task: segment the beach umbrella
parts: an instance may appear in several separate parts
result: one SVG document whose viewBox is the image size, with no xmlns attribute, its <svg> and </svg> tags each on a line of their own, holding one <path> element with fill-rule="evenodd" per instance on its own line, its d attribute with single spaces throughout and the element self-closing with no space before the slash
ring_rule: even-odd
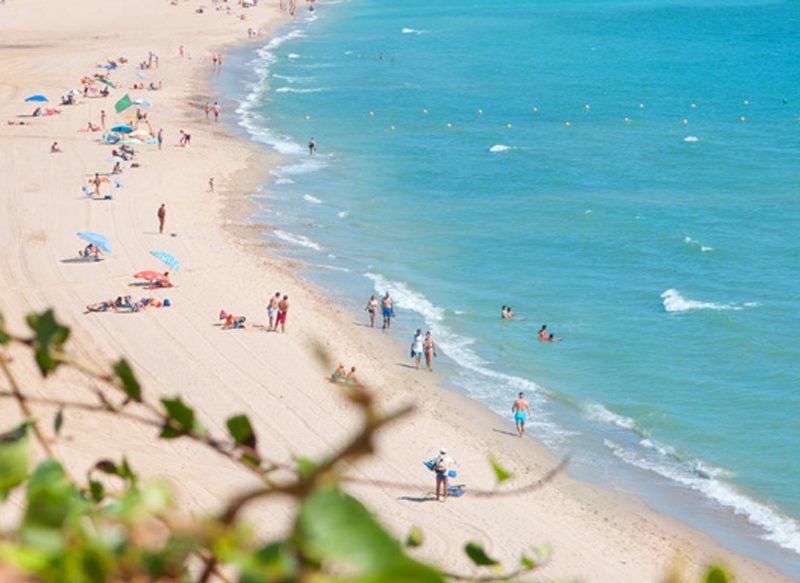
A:
<svg viewBox="0 0 800 583">
<path fill-rule="evenodd" d="M 136 138 L 147 138 L 151 137 L 149 132 L 140 129 L 129 133 L 129 137 Z"/>
<path fill-rule="evenodd" d="M 147 99 L 135 99 L 131 102 L 134 104 L 146 107 L 149 107 L 153 104 Z"/>
<path fill-rule="evenodd" d="M 106 79 L 102 78 L 97 78 L 96 80 L 99 82 L 104 84 L 110 87 L 114 88 L 116 87 L 114 83 Z"/>
<path fill-rule="evenodd" d="M 77 236 L 81 239 L 89 243 L 94 245 L 106 253 L 111 253 L 111 246 L 109 241 L 104 235 L 94 232 L 78 232 Z"/>
<path fill-rule="evenodd" d="M 160 260 L 173 270 L 179 272 L 181 268 L 178 260 L 172 255 L 163 251 L 153 250 L 149 253 Z"/>
<path fill-rule="evenodd" d="M 50 101 L 45 96 L 41 95 L 34 95 L 29 97 L 24 100 L 26 102 L 45 102 Z"/>
<path fill-rule="evenodd" d="M 67 91 L 67 95 L 78 95 L 82 94 L 82 91 L 77 89 L 69 89 L 71 90 Z"/>
<path fill-rule="evenodd" d="M 162 273 L 156 271 L 150 270 L 141 271 L 133 275 L 134 278 L 144 280 L 151 283 L 156 281 L 164 283 L 168 283 L 168 278 Z"/>
<path fill-rule="evenodd" d="M 144 143 L 140 140 L 135 138 L 127 138 L 119 142 L 120 144 L 129 145 L 140 145 Z"/>
<path fill-rule="evenodd" d="M 115 163 L 121 163 L 125 161 L 122 157 L 116 156 L 112 156 L 108 161 L 108 162 Z"/>
<path fill-rule="evenodd" d="M 118 133 L 130 133 L 134 130 L 131 126 L 127 125 L 118 125 L 111 128 L 110 131 Z"/>
</svg>

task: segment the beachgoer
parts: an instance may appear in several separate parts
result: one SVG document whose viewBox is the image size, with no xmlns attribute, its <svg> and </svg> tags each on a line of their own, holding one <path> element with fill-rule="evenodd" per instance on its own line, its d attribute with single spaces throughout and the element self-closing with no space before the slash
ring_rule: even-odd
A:
<svg viewBox="0 0 800 583">
<path fill-rule="evenodd" d="M 58 153 L 63 151 L 59 148 L 58 141 L 52 143 L 50 151 L 52 153 Z"/>
<path fill-rule="evenodd" d="M 112 170 L 111 174 L 115 174 L 114 175 L 122 173 L 122 169 L 121 164 L 118 160 L 114 166 Z"/>
<path fill-rule="evenodd" d="M 507 317 L 507 319 L 513 319 L 514 317 L 514 313 L 511 307 L 509 306 L 508 306 L 506 311 Z"/>
<path fill-rule="evenodd" d="M 562 340 L 562 338 L 558 338 L 554 336 L 554 334 L 550 333 L 547 339 L 548 342 L 558 342 Z"/>
<path fill-rule="evenodd" d="M 445 502 L 449 494 L 449 475 L 450 467 L 456 464 L 453 459 L 447 455 L 447 449 L 441 448 L 438 455 L 433 461 L 433 467 L 436 477 L 436 499 L 438 502 L 442 496 Z"/>
<path fill-rule="evenodd" d="M 274 296 L 270 299 L 267 308 L 269 322 L 268 331 L 274 331 L 276 328 L 276 323 L 275 318 L 278 304 L 280 300 L 280 292 L 276 292 Z"/>
<path fill-rule="evenodd" d="M 328 377 L 326 377 L 330 382 L 335 383 L 345 382 L 347 378 L 347 373 L 346 368 L 344 362 L 340 362 L 336 370 Z"/>
<path fill-rule="evenodd" d="M 209 102 L 206 102 L 204 108 L 205 117 L 208 122 L 210 114 L 211 110 L 211 107 Z"/>
<path fill-rule="evenodd" d="M 416 333 L 412 342 L 411 351 L 411 355 L 415 361 L 416 369 L 419 370 L 421 359 L 423 355 L 424 349 L 424 340 L 423 335 L 421 329 L 417 329 Z"/>
<path fill-rule="evenodd" d="M 277 307 L 276 330 L 277 332 L 277 326 L 280 325 L 282 334 L 285 332 L 285 326 L 287 315 L 289 308 L 288 296 L 284 295 L 282 299 L 278 302 Z"/>
<path fill-rule="evenodd" d="M 309 140 L 308 144 L 309 154 L 313 156 L 317 148 L 316 143 L 313 137 Z"/>
<path fill-rule="evenodd" d="M 179 55 L 182 57 L 186 56 L 185 55 L 185 49 L 184 45 L 180 45 L 179 48 Z"/>
<path fill-rule="evenodd" d="M 218 102 L 215 101 L 213 108 L 215 122 L 218 122 L 220 117 L 221 107 Z"/>
<path fill-rule="evenodd" d="M 159 129 L 157 134 L 158 148 L 160 150 L 162 150 L 163 138 L 163 129 Z"/>
<path fill-rule="evenodd" d="M 514 402 L 512 406 L 512 413 L 514 414 L 515 424 L 520 438 L 524 437 L 525 429 L 525 424 L 528 416 L 531 412 L 529 404 L 525 398 L 523 392 L 520 392 L 517 399 Z"/>
<path fill-rule="evenodd" d="M 94 193 L 99 196 L 100 196 L 100 186 L 102 182 L 101 177 L 100 179 L 99 173 L 96 173 L 94 177 L 90 181 L 90 182 L 94 187 Z"/>
<path fill-rule="evenodd" d="M 209 192 L 214 192 L 214 179 L 215 178 L 211 177 L 208 182 L 209 188 Z"/>
<path fill-rule="evenodd" d="M 368 303 L 365 308 L 369 315 L 370 319 L 370 326 L 374 328 L 376 315 L 378 310 L 378 303 L 376 295 L 372 295 Z"/>
<path fill-rule="evenodd" d="M 540 341 L 544 342 L 548 341 L 548 338 L 547 325 L 542 325 L 542 326 L 538 333 L 538 338 L 539 336 Z"/>
<path fill-rule="evenodd" d="M 166 208 L 164 203 L 162 203 L 158 210 L 157 214 L 159 222 L 159 233 L 163 235 L 165 225 L 166 215 Z"/>
<path fill-rule="evenodd" d="M 101 126 L 104 131 L 106 128 L 105 122 L 106 120 L 106 115 L 105 110 L 101 110 L 100 114 Z"/>
<path fill-rule="evenodd" d="M 508 309 L 506 305 L 503 305 L 501 309 L 501 319 L 507 319 L 509 318 L 508 313 Z"/>
<path fill-rule="evenodd" d="M 383 329 L 387 329 L 390 328 L 391 322 L 391 318 L 394 317 L 393 301 L 391 297 L 389 292 L 387 291 L 384 296 L 382 300 L 381 304 L 383 319 Z"/>
<path fill-rule="evenodd" d="M 435 344 L 431 335 L 430 331 L 427 331 L 423 343 L 423 350 L 425 358 L 427 369 L 432 372 L 432 365 L 433 357 L 437 356 L 436 351 Z"/>
<path fill-rule="evenodd" d="M 346 383 L 349 385 L 358 385 L 360 384 L 357 377 L 356 372 L 356 366 L 352 366 L 346 377 Z"/>
</svg>

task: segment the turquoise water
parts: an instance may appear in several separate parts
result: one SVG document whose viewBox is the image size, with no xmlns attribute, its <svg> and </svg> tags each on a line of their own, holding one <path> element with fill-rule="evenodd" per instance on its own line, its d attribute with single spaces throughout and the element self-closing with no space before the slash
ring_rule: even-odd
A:
<svg viewBox="0 0 800 583">
<path fill-rule="evenodd" d="M 652 505 L 698 521 L 734 547 L 737 534 L 767 543 L 747 551 L 771 559 L 790 572 L 800 573 L 800 256 L 800 6 L 795 2 L 548 1 L 544 2 L 442 3 L 355 1 L 322 5 L 265 47 L 243 53 L 233 62 L 243 99 L 240 122 L 254 138 L 288 155 L 287 164 L 275 172 L 259 218 L 279 229 L 271 236 L 288 244 L 287 253 L 317 265 L 317 278 L 349 293 L 359 307 L 373 291 L 390 290 L 398 303 L 399 336 L 415 327 L 431 328 L 447 361 L 448 384 L 505 414 L 517 389 L 527 389 L 537 408 L 532 432 L 559 452 L 574 451 L 584 474 L 635 482 Z M 563 342 L 545 345 L 535 340 L 539 325 L 546 324 Z M 500 304 L 508 304 L 525 320 L 500 321 Z M 313 135 L 319 152 L 310 158 L 304 144 Z"/>
</svg>

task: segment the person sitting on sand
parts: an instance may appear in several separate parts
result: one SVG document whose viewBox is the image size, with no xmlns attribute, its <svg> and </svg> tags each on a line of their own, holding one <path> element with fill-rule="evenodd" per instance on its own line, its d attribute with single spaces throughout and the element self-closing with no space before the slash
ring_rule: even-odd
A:
<svg viewBox="0 0 800 583">
<path fill-rule="evenodd" d="M 121 296 L 116 299 L 114 303 L 114 307 L 118 309 L 126 309 L 133 310 L 133 305 L 131 301 L 131 296 L 129 295 L 122 297 Z"/>
<path fill-rule="evenodd" d="M 112 169 L 111 174 L 115 175 L 120 174 L 122 173 L 122 169 L 121 164 L 118 160 Z"/>
<path fill-rule="evenodd" d="M 350 370 L 346 376 L 346 384 L 351 385 L 358 385 L 360 384 L 357 377 L 356 372 L 356 367 L 352 366 Z"/>
<path fill-rule="evenodd" d="M 90 121 L 88 122 L 87 123 L 87 131 L 92 132 L 97 132 L 102 131 L 100 127 L 95 125 Z"/>
<path fill-rule="evenodd" d="M 102 251 L 95 245 L 90 243 L 83 249 L 78 252 L 79 257 L 86 259 L 98 260 L 102 259 Z"/>
<path fill-rule="evenodd" d="M 62 152 L 62 151 L 59 146 L 57 141 L 51 144 L 51 147 L 50 152 L 53 153 L 58 153 Z"/>
<path fill-rule="evenodd" d="M 344 362 L 340 362 L 337 368 L 329 377 L 324 377 L 328 380 L 333 383 L 341 383 L 346 381 L 348 374 Z"/>
</svg>

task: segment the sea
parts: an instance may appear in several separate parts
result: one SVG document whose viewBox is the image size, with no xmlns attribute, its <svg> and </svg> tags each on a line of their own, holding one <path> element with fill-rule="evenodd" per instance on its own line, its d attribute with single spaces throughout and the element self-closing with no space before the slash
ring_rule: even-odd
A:
<svg viewBox="0 0 800 583">
<path fill-rule="evenodd" d="M 262 209 L 251 220 L 265 225 L 264 237 L 303 265 L 303 274 L 360 315 L 370 295 L 390 291 L 397 305 L 392 335 L 408 344 L 416 327 L 431 331 L 439 349 L 435 367 L 446 376 L 445 385 L 507 417 L 516 392 L 525 391 L 535 410 L 528 431 L 558 455 L 569 455 L 574 476 L 637 495 L 654 508 L 710 534 L 733 551 L 769 562 L 800 580 L 800 2 L 790 1 L 710 0 L 566 0 L 463 2 L 319 0 L 312 11 L 302 2 L 297 19 L 270 38 L 231 52 L 216 88 L 232 106 L 239 131 L 284 157 L 254 198 Z M 542 324 L 561 341 L 542 343 L 536 335 Z M 501 321 L 501 305 L 511 306 L 517 317 Z M 310 156 L 307 144 L 313 137 L 318 151 Z"/>
</svg>

